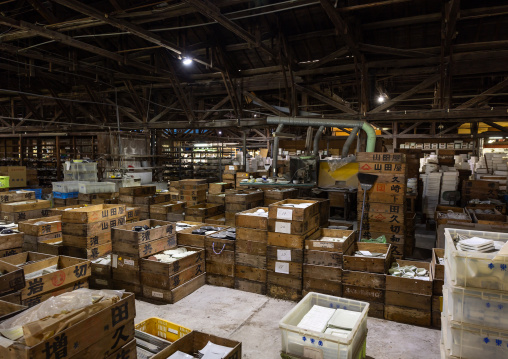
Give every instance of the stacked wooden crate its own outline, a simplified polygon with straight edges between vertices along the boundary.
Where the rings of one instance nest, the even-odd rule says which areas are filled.
[[[205,245],[206,267],[206,283],[212,285],[230,288],[235,288],[235,258],[236,236],[234,228],[227,228],[222,230],[215,232],[205,236]]]
[[[426,262],[409,261],[397,259],[395,262],[401,267],[406,266],[415,266],[418,268],[425,268],[429,273],[428,280],[413,278],[404,278],[391,275],[386,275],[385,312],[385,319],[413,325],[430,326],[432,321],[431,321],[433,282],[431,267],[430,263]]]
[[[115,227],[112,231],[113,245],[111,260],[113,283],[114,287],[118,289],[124,289],[138,295],[142,295],[142,286],[140,274],[140,260],[165,250],[175,248],[177,243],[176,231],[174,223],[154,220],[144,220],[142,221]],[[149,229],[143,230],[136,230],[144,227]]]
[[[246,180],[250,179],[251,175],[254,178],[258,178],[258,176],[259,176],[257,172],[237,172],[236,175],[236,188],[239,189],[241,188],[240,183],[243,181],[241,180]]]
[[[119,197],[119,202],[129,207],[139,207],[139,216],[141,220],[149,219],[150,211],[150,203],[152,196],[154,196],[156,192],[156,186],[139,186],[135,187],[128,187],[120,188]],[[161,202],[165,202],[170,200],[170,195],[168,200],[161,198]]]
[[[78,203],[70,203],[67,205],[80,204],[113,204],[119,197],[119,192],[111,192],[109,193],[96,193],[92,194],[78,193]]]
[[[389,244],[355,242],[344,257],[344,261],[342,277],[343,289],[343,297],[362,301],[369,302],[369,316],[383,319],[384,315],[386,280],[386,274],[391,263],[391,245]],[[383,256],[377,257],[370,256],[373,252],[383,254]]]
[[[24,270],[17,266],[0,260],[0,300],[4,300],[10,302],[14,302],[21,305],[21,297],[18,291],[24,288],[26,284],[25,279]],[[15,301],[7,300],[6,296],[14,297]]]
[[[184,248],[189,252],[194,252],[194,253],[170,263],[159,262],[153,258],[144,258],[140,259],[141,273],[141,281],[143,289],[143,297],[162,301],[173,304],[198,289],[205,284],[206,279],[205,260],[205,250],[197,248],[181,246],[177,248]]]
[[[40,218],[49,216],[49,210],[51,207],[51,201],[47,200],[22,200],[17,202],[1,203],[1,213],[0,215],[2,220],[8,222],[18,223],[29,219]]]
[[[268,189],[264,190],[264,206],[268,206],[271,204],[287,199],[293,199],[298,197],[298,193],[299,193],[298,189],[293,188],[289,188],[287,189]]]
[[[208,186],[205,179],[187,179],[179,181],[179,200],[187,202],[187,207],[199,204],[206,202],[206,194]]]
[[[3,261],[9,264],[23,269],[26,283],[20,291],[21,304],[31,307],[44,301],[51,297],[80,288],[88,288],[88,279],[91,273],[90,265],[90,261],[82,259],[64,256],[55,256],[31,252],[24,252],[19,254],[4,258]],[[56,268],[56,271],[51,271],[45,274],[41,270],[51,267]]]
[[[16,229],[11,229],[12,233],[0,234],[0,258],[9,256],[23,252],[24,242],[24,233]]]
[[[52,318],[52,326],[60,328],[57,332],[49,330],[44,331],[45,335],[31,335],[24,336],[6,346],[0,346],[0,358],[45,358],[49,359],[78,358],[102,358],[106,359],[121,358],[125,359],[136,358],[136,342],[134,338],[134,318],[136,314],[134,295],[130,293],[124,293],[119,300],[104,301],[92,310],[88,307],[80,317],[73,317],[73,321],[62,315],[63,318]],[[32,327],[40,328],[49,327],[47,321],[41,320],[32,322]]]
[[[301,197],[300,199],[311,200],[318,202],[319,207],[320,221],[320,227],[321,227],[325,228],[329,226],[330,208],[330,200],[327,198],[302,197]]]
[[[111,229],[120,225],[124,225],[126,220],[125,213],[125,205],[112,204],[108,205],[94,205],[70,210],[62,212],[62,240],[64,247],[64,251],[67,255],[80,258],[92,259],[96,259],[110,253],[112,249],[112,240]]]
[[[356,238],[355,232],[350,230],[345,230],[321,228],[305,240],[304,262],[303,269],[303,297],[309,292],[316,292],[341,297],[342,295],[342,284],[343,258],[353,244]],[[342,241],[328,241],[325,237],[341,239],[346,238]]]
[[[140,220],[140,208],[138,207],[126,207],[126,223],[131,223],[136,222]]]
[[[111,258],[110,254],[103,257],[93,260],[91,264],[90,288],[97,289],[110,289],[114,288],[112,275]]]
[[[259,190],[247,190],[243,191],[234,191],[226,192],[225,199],[225,225],[230,226],[235,226],[235,220],[236,213],[263,206],[264,200],[264,195],[263,191]]]
[[[69,198],[65,199],[61,198],[54,198],[53,200],[55,208],[56,207],[75,205],[79,204],[79,199],[77,198]]]
[[[268,232],[267,241],[267,294],[272,297],[293,300],[301,299],[303,286],[302,280],[303,276],[304,242],[319,228],[319,207],[316,201],[288,199],[269,206]],[[285,205],[298,205],[307,207],[289,207]]]
[[[499,191],[499,183],[494,181],[478,180],[469,180],[463,181],[462,188],[462,194],[461,198],[463,207],[469,204],[470,201],[475,199],[482,200],[497,199]]]
[[[205,249],[205,240],[206,234],[209,234],[229,228],[225,226],[204,224],[200,223],[192,222],[183,222],[191,225],[191,227],[178,231],[177,236],[177,240],[179,245]]]
[[[219,216],[224,216],[224,206],[220,204],[201,203],[196,205],[188,206],[185,211],[185,220],[187,221],[204,223],[206,219]]]
[[[431,316],[432,322],[432,326],[436,328],[441,328],[441,321],[443,298],[444,274],[445,270],[444,259],[444,249],[434,248],[432,254],[431,269],[433,282],[432,283],[432,306],[431,308],[432,312]],[[443,259],[443,263],[440,262],[440,257],[442,261]]]
[[[176,200],[157,204],[150,205],[150,219],[154,219],[164,221],[175,222],[184,220],[184,214],[186,206],[186,202]]]
[[[179,190],[180,188],[179,181],[171,181],[168,188],[169,193],[172,201],[178,201],[179,199]]]
[[[255,213],[261,210],[267,213],[268,207],[260,207],[241,212],[236,214],[236,242],[235,265],[235,288],[240,290],[266,295],[267,268],[266,264],[267,260],[267,238],[268,220],[267,215],[250,215],[247,213]]]
[[[373,174],[378,176],[376,181],[371,190],[367,191],[363,220],[363,225],[362,238],[370,239],[377,238],[384,235],[388,243],[392,244],[392,255],[396,258],[403,258],[404,254],[405,233],[406,173],[405,155],[396,153],[357,153],[357,160],[359,163],[359,172]],[[358,217],[360,222],[362,211],[362,206],[364,193],[359,184],[358,191]]]
[[[226,165],[222,176],[222,181],[231,185],[231,188],[234,189],[237,187],[236,184],[236,173],[243,167],[236,165]]]
[[[233,185],[231,183],[227,182],[221,182],[217,183],[210,183],[208,186],[208,193],[211,194],[217,194],[226,193],[224,192],[228,189],[232,189],[233,187]]]
[[[62,229],[61,215],[46,217],[37,219],[33,219],[18,223],[18,229],[24,233],[23,246],[23,250],[43,253],[55,255],[63,254]]]

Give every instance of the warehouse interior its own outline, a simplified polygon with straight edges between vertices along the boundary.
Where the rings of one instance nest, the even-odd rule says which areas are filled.
[[[209,359],[361,359],[406,358],[475,359],[508,357],[508,235],[508,141],[508,4],[498,0],[88,0],[0,0],[0,354],[0,358]]]

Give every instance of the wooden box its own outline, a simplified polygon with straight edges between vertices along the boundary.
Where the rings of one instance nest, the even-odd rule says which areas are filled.
[[[137,186],[133,187],[124,187],[119,189],[119,194],[121,195],[136,196],[145,196],[152,195],[156,193],[156,186]]]
[[[61,215],[46,217],[42,219],[33,219],[18,223],[18,229],[27,235],[36,236],[41,236],[53,233],[62,231],[61,218]]]
[[[319,214],[308,218],[303,221],[285,220],[268,218],[268,231],[271,232],[282,233],[287,234],[304,235],[310,233],[314,233],[319,227]]]
[[[240,342],[200,332],[194,330],[176,341],[168,347],[164,349],[159,353],[152,357],[152,359],[160,359],[167,358],[174,354],[175,352],[180,351],[187,354],[192,355],[196,353],[200,350],[205,347],[208,342],[211,342],[215,344],[232,348],[232,350],[224,359],[242,359],[242,343]]]
[[[432,252],[431,270],[433,279],[433,294],[438,296],[442,296],[443,294],[444,278],[445,266],[439,263],[438,258],[444,258],[444,249],[434,248]]]
[[[200,224],[200,226],[196,226],[182,230],[177,233],[177,242],[179,245],[190,246],[200,248],[205,248],[205,235],[192,234],[193,231],[200,228],[204,226],[211,226],[207,224]],[[221,230],[228,228],[227,226],[218,226],[214,225],[213,227],[218,228]]]
[[[422,310],[410,308],[391,305],[385,305],[384,314],[384,319],[398,322],[412,325],[427,326],[431,326],[431,312],[429,311]]]
[[[157,194],[149,196],[144,196],[134,197],[133,201],[134,205],[153,205],[171,201],[171,195],[168,193],[160,193],[162,194]]]
[[[215,225],[225,225],[226,220],[224,214],[220,214],[220,215],[209,217],[205,219],[204,223]]]
[[[306,200],[288,199],[276,203],[269,206],[269,219],[277,219],[293,221],[298,221],[302,222],[314,216],[319,214],[319,207],[318,202],[314,201]],[[286,207],[284,204],[300,204],[302,203],[307,203],[311,205],[309,207],[303,208]]]
[[[105,244],[111,242],[111,231],[105,231],[96,235],[86,236],[76,236],[65,234],[62,236],[62,241],[65,246],[72,246],[82,248],[89,248]]]
[[[129,221],[137,221],[139,220],[140,212],[140,208],[138,207],[126,207],[126,220]]]
[[[207,274],[204,273],[189,281],[188,281],[173,289],[169,290],[152,287],[145,285],[143,285],[142,289],[143,297],[172,304],[177,302],[198,289],[203,286],[206,282],[206,278]]]
[[[20,191],[6,192],[2,192],[0,195],[0,203],[7,203],[24,201],[31,200],[35,200],[36,198],[35,193],[34,191],[30,191],[18,190]]]
[[[303,197],[301,199],[317,201],[319,206],[320,222],[320,226],[326,227],[328,224],[330,213],[330,199],[318,198]]]
[[[112,242],[108,242],[96,246],[87,248],[64,245],[63,251],[65,256],[80,258],[93,260],[105,255],[110,254],[112,250]]]
[[[336,267],[343,268],[343,254],[347,253],[350,251],[342,252],[319,251],[313,250],[304,250],[304,263],[314,265],[332,267]]]
[[[207,202],[210,203],[220,204],[225,205],[225,195],[224,193],[222,194],[208,194],[207,198]]]
[[[236,254],[243,254],[243,253],[256,256],[261,256],[266,257],[267,251],[267,246],[266,242],[253,241],[247,240],[243,240],[236,238]],[[238,261],[238,256],[237,259]]]
[[[384,274],[356,271],[342,270],[342,281],[344,285],[360,287],[368,287],[368,288],[385,290],[386,286],[386,275]]]
[[[232,184],[230,183],[220,182],[222,183],[210,183],[208,188],[208,192],[211,194],[219,194],[225,192],[226,189],[228,189],[232,188]]]
[[[249,280],[241,278],[237,276],[235,278],[235,284],[234,288],[238,290],[240,290],[248,292],[262,295],[266,295],[266,281],[262,282]]]
[[[345,252],[356,240],[356,231],[324,228],[321,228],[310,236],[309,238],[305,240],[305,249],[308,250],[328,251],[333,252]],[[339,238],[348,237],[344,242],[337,242],[321,241],[322,237],[328,237]]]
[[[413,294],[432,296],[432,292],[433,278],[431,270],[431,263],[425,262],[410,261],[406,260],[401,260],[397,259],[396,261],[400,266],[413,265],[419,268],[426,268],[429,272],[429,277],[430,277],[428,281],[424,280],[413,279],[397,277],[390,275],[386,275],[386,290],[388,290]]]
[[[246,215],[246,213],[255,213],[258,209],[262,209],[266,212],[268,211],[268,207],[258,207],[238,213],[235,216],[236,223],[236,227],[249,228],[263,230],[267,231],[268,225],[268,218],[266,217],[260,216]]]
[[[102,221],[115,219],[121,217],[125,217],[125,205],[92,205],[86,207],[65,211],[62,214],[62,222],[67,223],[79,223],[84,224],[97,222]]]
[[[84,352],[88,348],[99,342],[104,338],[110,337],[113,347],[120,333],[124,336],[128,333],[127,327],[130,323],[132,327],[135,314],[135,307],[134,294],[125,292],[121,300],[89,316],[84,316],[84,319],[54,335],[31,347],[17,342],[6,348],[0,346],[0,357],[25,359],[34,358],[48,358],[48,348],[53,348],[60,353],[66,353],[66,357],[73,357]],[[58,356],[50,355],[49,358],[55,358]],[[89,356],[80,356],[81,357],[91,357]]]
[[[185,212],[186,202],[178,201],[177,201],[171,201],[163,203],[157,204],[150,206],[150,213],[157,214],[181,213]]]
[[[185,211],[186,215],[200,217],[210,217],[224,212],[224,205],[205,203],[203,204],[186,207],[188,208]]]
[[[264,196],[265,200],[274,200],[281,201],[287,199],[293,199],[298,197],[298,189],[294,188],[290,189],[283,189],[279,190],[273,189],[268,189],[264,191]]]
[[[152,241],[158,239],[170,236],[176,233],[175,227],[174,223],[154,220],[145,220],[116,227],[112,229],[113,241],[118,242],[136,244],[140,244]],[[151,228],[156,226],[160,227],[138,232],[133,230],[134,227],[139,226],[143,227],[145,225]]]
[[[34,252],[23,252],[18,254],[7,257],[1,260],[5,262],[16,266],[22,268],[27,265],[32,263],[50,258],[55,257],[50,255]]]
[[[15,291],[23,289],[25,286],[25,279],[24,270],[12,264],[0,261],[0,271],[5,274],[0,275],[0,294],[4,295]]]
[[[267,241],[268,233],[266,230],[247,228],[241,227],[237,227],[236,230],[236,238],[237,242],[241,240],[246,241],[263,242],[266,246]]]
[[[273,271],[267,270],[267,295],[274,298],[278,299],[282,299],[296,301],[302,298],[302,291],[303,285],[301,277],[297,277],[285,274],[277,273]]]
[[[343,258],[344,262],[343,266],[344,270],[357,271],[386,274],[391,262],[391,244],[369,243],[355,242],[352,249],[352,253],[344,256]],[[354,251],[367,251],[377,253],[386,253],[385,257],[354,256]]]
[[[470,214],[461,207],[446,206],[442,205],[438,205],[436,208],[435,217],[436,225],[439,226],[439,225],[448,223],[449,221],[467,223],[471,223],[472,221]],[[464,214],[467,218],[465,219],[455,219],[441,218],[439,215],[450,211],[452,211],[452,212]]]
[[[0,216],[3,221],[17,223],[30,219],[40,218],[49,216],[50,211],[49,207],[45,209],[40,209],[30,210],[18,212],[1,212]]]
[[[226,207],[228,203],[229,204],[246,204],[259,201],[263,202],[264,196],[264,192],[259,190],[254,191],[238,191],[238,193],[230,192],[231,193],[226,192],[225,199]]]
[[[121,217],[113,219],[108,219],[104,221],[89,223],[70,223],[62,222],[62,233],[65,235],[73,235],[81,237],[92,237],[99,234],[106,232],[110,232],[112,228],[123,225],[126,223],[125,217]]]
[[[291,248],[304,249],[304,242],[312,233],[312,232],[302,235],[291,234],[272,232],[267,232],[267,244],[270,245],[282,247]]]
[[[12,317],[20,313],[26,309],[27,309],[27,307],[19,304],[16,304],[0,300],[0,322]]]
[[[28,299],[71,283],[88,278],[91,273],[91,262],[86,260],[64,256],[60,256],[56,257],[52,257],[24,266],[24,271],[25,275],[52,266],[57,265],[57,271],[52,273],[36,277],[32,279],[26,280],[26,286],[21,291],[22,300]]]
[[[178,260],[172,263],[164,263],[146,259],[140,259],[139,263],[141,271],[140,272],[142,284],[152,287],[170,290],[196,277],[205,272],[205,250],[191,247],[184,247],[188,250],[197,252],[193,254]]]
[[[0,250],[6,250],[8,249],[22,247],[24,238],[24,234],[20,232],[15,232],[11,234],[0,234]]]
[[[495,225],[504,224],[508,223],[508,216],[501,214],[499,211],[495,210],[498,213],[494,214],[481,214],[473,213],[474,222],[477,223],[482,224]]]
[[[22,247],[18,247],[16,248],[12,248],[8,249],[0,250],[0,259],[6,257],[20,253],[23,251]]]
[[[51,201],[45,200],[29,200],[27,201],[16,202],[10,203],[2,203],[0,206],[2,212],[13,213],[25,212],[35,210],[46,209],[51,208]]]
[[[406,155],[398,153],[376,152],[358,152],[356,155],[357,162],[379,162],[384,163],[382,162],[395,163],[406,163]]]
[[[55,216],[59,215],[61,216],[64,211],[69,208],[77,209],[78,208],[83,208],[87,206],[86,204],[80,204],[76,205],[62,206],[60,207],[52,208],[48,210],[48,216]]]

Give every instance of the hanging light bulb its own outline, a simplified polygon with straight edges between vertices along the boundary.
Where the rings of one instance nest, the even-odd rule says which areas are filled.
[[[193,61],[192,58],[188,57],[183,57],[182,59],[182,63],[186,66],[187,66],[191,65]]]

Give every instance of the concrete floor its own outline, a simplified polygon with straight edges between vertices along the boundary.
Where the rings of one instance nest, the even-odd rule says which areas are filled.
[[[149,303],[143,300],[136,300],[136,323],[151,317],[159,317],[192,329],[240,341],[242,345],[243,359],[273,359],[280,358],[281,341],[278,323],[283,316],[295,306],[294,302],[278,300],[269,297],[231,289],[206,285],[177,303],[172,305],[160,305]],[[412,326],[373,318],[368,318],[367,358],[378,359],[440,359],[439,349],[440,330]]]

